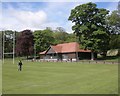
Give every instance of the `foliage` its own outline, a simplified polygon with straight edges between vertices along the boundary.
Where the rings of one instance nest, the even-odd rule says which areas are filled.
[[[36,30],[34,33],[35,46],[37,53],[38,53],[45,50],[52,44],[53,44],[54,40],[54,38],[52,36],[53,32],[51,30],[47,29],[45,30]]]
[[[34,38],[32,32],[29,30],[23,30],[19,35],[16,42],[16,51],[17,55],[27,56],[28,58],[28,54],[29,55],[33,53],[33,47],[34,43],[33,38]]]
[[[113,34],[111,35],[110,44],[109,45],[110,49],[120,49],[120,34]]]
[[[107,47],[109,43],[109,31],[107,27],[105,19],[107,14],[109,13],[109,11],[105,9],[100,9],[96,7],[96,4],[90,2],[88,3],[77,6],[73,9],[72,8],[71,13],[68,20],[69,20],[75,23],[74,27],[73,25],[72,28],[72,29],[76,35],[77,36],[79,37],[79,43],[83,45],[84,49],[89,49],[93,51],[102,51],[107,52],[105,51],[109,48]]]
[[[112,33],[110,37],[110,41],[109,48],[112,49],[120,49],[120,0],[118,3],[118,10],[115,10],[106,18],[109,25],[112,31]]]
[[[76,36],[73,34],[69,34],[62,30],[55,30],[54,34],[53,32],[54,40],[55,38],[54,44],[66,43],[67,42],[72,42],[76,41]]]
[[[66,40],[67,38],[66,42],[78,42],[76,35],[73,33],[69,34],[68,35],[67,37]]]
[[[119,15],[118,10],[116,10],[112,12],[107,18],[108,24],[110,25],[112,32],[112,34],[120,34],[120,13]]]

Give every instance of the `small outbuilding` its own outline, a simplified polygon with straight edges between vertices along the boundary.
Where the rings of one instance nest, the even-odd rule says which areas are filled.
[[[39,53],[40,54],[40,58],[46,60],[54,60],[69,61],[74,61],[84,59],[91,59],[91,50],[88,50],[80,49],[80,47],[79,43],[75,42],[72,42],[68,43],[58,44],[54,46],[50,46],[47,50],[44,51]],[[94,57],[97,58],[97,54],[95,53],[94,52]]]

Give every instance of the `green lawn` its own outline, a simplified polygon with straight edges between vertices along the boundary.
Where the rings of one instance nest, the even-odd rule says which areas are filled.
[[[2,60],[0,60],[0,96],[2,92]]]
[[[84,64],[77,62],[79,63],[73,62],[75,63],[68,62],[70,63],[65,63],[58,62],[60,63],[48,62],[33,62],[23,61],[23,71],[18,71],[17,67],[17,63],[16,61],[13,65],[11,60],[6,60],[5,63],[2,68],[3,68],[3,74],[2,72],[3,78],[3,85],[2,92],[5,94],[50,94],[117,94],[118,92],[118,66],[116,63],[115,65],[109,64]]]

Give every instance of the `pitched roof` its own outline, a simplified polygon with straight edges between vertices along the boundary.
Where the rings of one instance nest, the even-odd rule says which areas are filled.
[[[55,50],[56,53],[61,53],[62,47],[63,46],[59,46],[55,45],[57,46],[52,46],[50,47],[54,49],[52,50]]]
[[[44,52],[40,52],[41,55],[46,53],[46,51],[42,51]]]
[[[61,53],[76,52],[78,50],[79,46],[79,44],[75,42],[70,42],[72,43],[66,43],[55,45],[57,46],[61,46],[62,50],[61,48]]]
[[[55,46],[51,46],[52,49],[57,53],[64,53],[77,52],[91,52],[91,50],[84,50],[79,48],[79,44],[76,42],[69,42],[71,43],[67,43],[59,44]],[[48,51],[47,50],[43,52],[40,52],[40,54],[44,54]]]

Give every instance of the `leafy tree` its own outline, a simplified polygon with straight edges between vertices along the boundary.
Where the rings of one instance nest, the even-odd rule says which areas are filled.
[[[110,44],[109,45],[110,49],[120,49],[120,2],[118,2],[118,10],[114,10],[107,18],[107,21],[111,29],[112,33],[110,37]]]
[[[63,43],[70,42],[75,42],[76,40],[76,36],[74,34],[70,34],[65,31],[65,29],[61,27],[57,27],[53,34],[53,35],[55,39],[54,45],[55,44]]]
[[[56,30],[58,32],[66,32],[64,28],[60,27],[57,27]]]
[[[65,43],[67,39],[68,33],[64,32],[56,31],[54,34],[55,41],[54,44]]]
[[[69,33],[66,39],[66,42],[78,42],[78,40],[75,34],[73,33],[70,34]]]
[[[106,54],[106,50],[107,52],[108,47],[107,47],[109,43],[109,36],[108,25],[107,27],[105,19],[106,15],[110,12],[107,10],[102,8],[102,9],[97,8],[96,4],[90,2],[88,3],[77,6],[73,9],[72,8],[71,13],[68,20],[69,20],[75,23],[74,27],[73,25],[72,28],[72,29],[76,35],[77,36],[79,37],[79,41],[81,45],[85,48],[83,49],[88,49],[92,50],[92,56],[91,54],[92,59],[94,59],[93,52],[97,51],[98,52],[103,52],[105,56]]]
[[[113,11],[107,18],[107,21],[109,25],[110,27],[111,25],[112,34],[120,34],[120,13],[119,15],[118,10]]]
[[[21,32],[20,33],[17,39],[16,44],[16,49],[17,55],[26,56],[27,56],[28,59],[28,56],[32,54],[33,52],[33,50],[34,46],[33,48],[34,42],[33,37],[34,39],[34,37],[31,31],[32,30],[25,30]]]
[[[35,44],[36,52],[38,53],[45,50],[51,45],[53,44],[54,40],[53,35],[52,37],[53,32],[51,30],[47,29],[43,30],[37,30],[34,32],[34,36]]]
[[[111,33],[116,34],[120,34],[120,0],[118,3],[118,9],[113,11],[108,17],[107,15],[107,21],[110,26],[112,31],[114,31]]]
[[[111,35],[110,44],[109,45],[110,49],[120,49],[120,34],[113,34]]]

